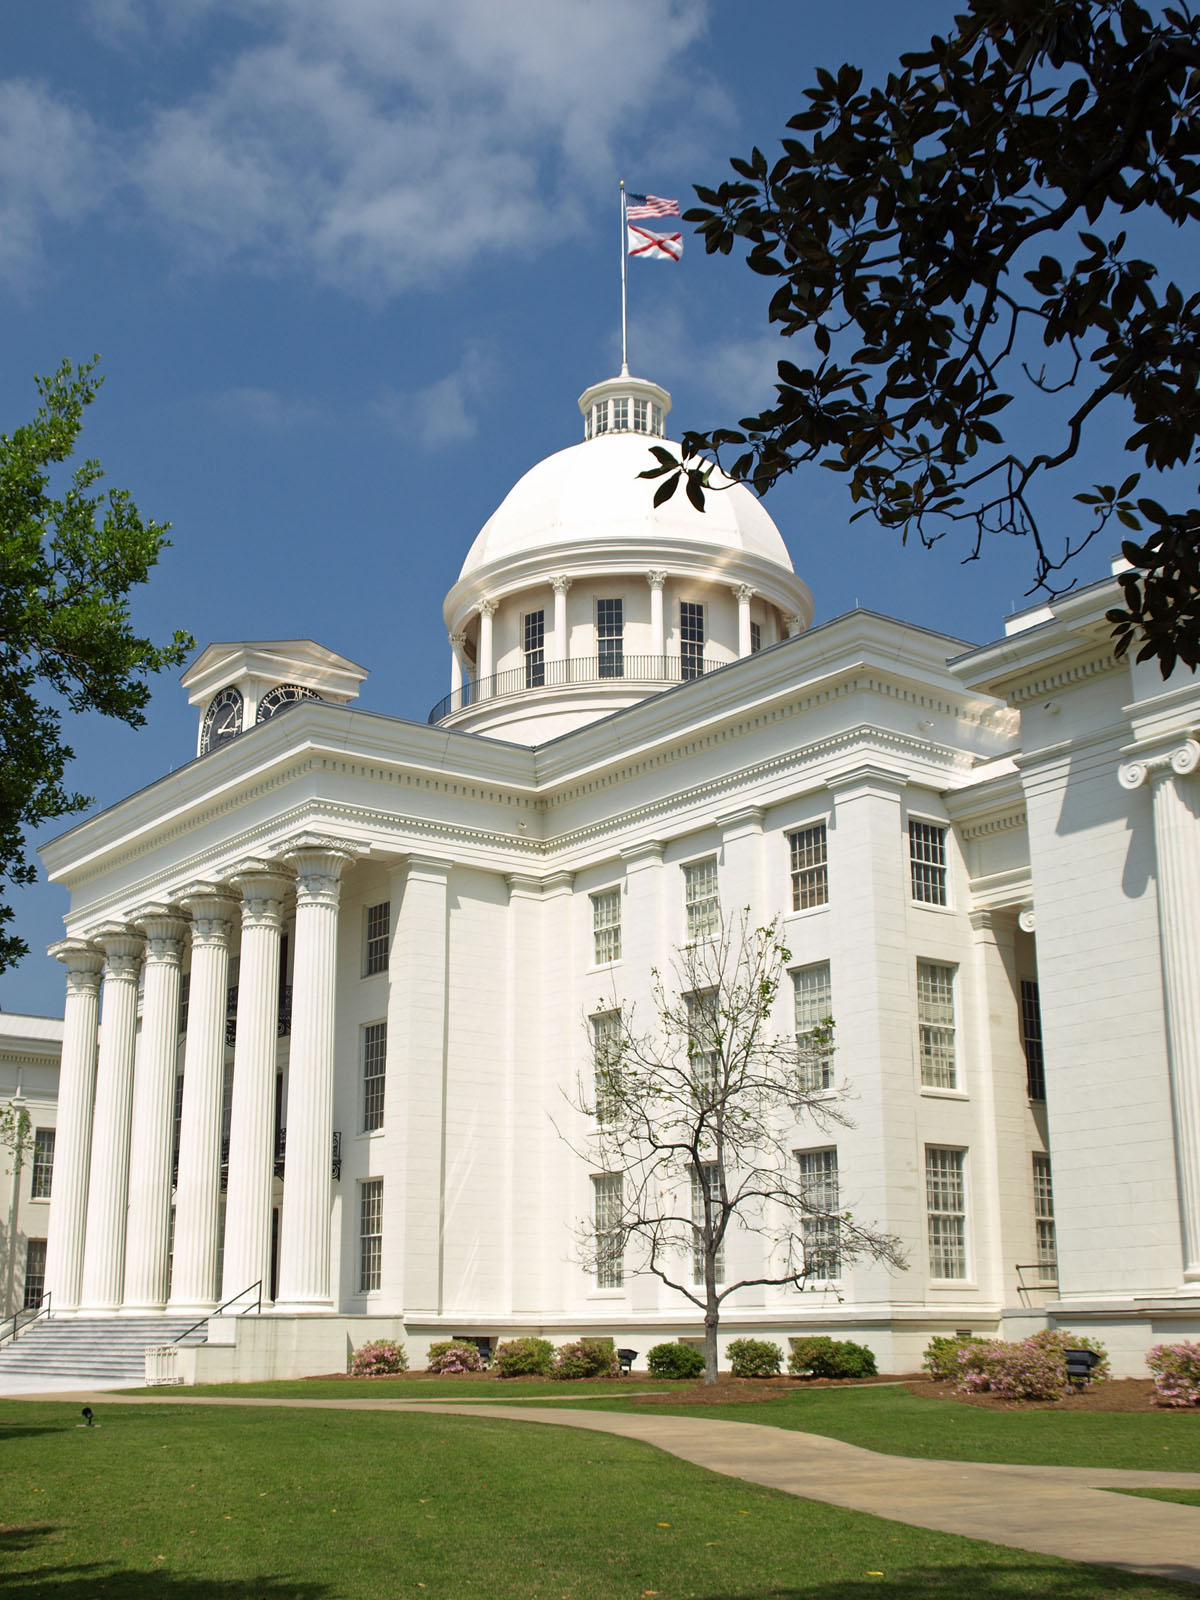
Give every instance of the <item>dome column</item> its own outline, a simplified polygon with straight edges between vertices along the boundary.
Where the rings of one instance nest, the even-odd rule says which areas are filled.
[[[552,578],[551,583],[554,595],[554,660],[566,663],[569,654],[567,624],[566,597],[573,580],[566,575],[559,575]]]
[[[493,620],[497,607],[497,601],[488,599],[480,602],[478,609],[480,620],[478,675],[479,698],[490,698],[494,686],[492,680],[494,672]]]
[[[451,649],[451,683],[452,709],[457,710],[462,708],[464,682],[467,678],[465,659],[465,650],[466,636],[462,633],[451,632],[448,636]]]
[[[651,609],[651,655],[660,659],[665,656],[665,640],[663,594],[667,576],[666,570],[651,570],[646,576],[650,591]]]
[[[732,592],[738,604],[738,657],[743,658],[752,654],[752,645],[750,603],[756,591],[750,585],[734,585]]]

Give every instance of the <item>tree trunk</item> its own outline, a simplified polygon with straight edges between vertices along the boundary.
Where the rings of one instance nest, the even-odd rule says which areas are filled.
[[[718,1383],[717,1333],[719,1318],[719,1305],[716,1298],[715,1285],[712,1279],[712,1264],[710,1260],[707,1264],[707,1273],[709,1280],[706,1286],[705,1337],[705,1384],[709,1385]]]

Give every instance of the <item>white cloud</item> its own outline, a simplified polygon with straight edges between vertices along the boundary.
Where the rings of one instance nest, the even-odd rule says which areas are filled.
[[[302,266],[320,279],[377,300],[416,284],[433,284],[487,252],[532,252],[547,235],[580,228],[598,183],[612,181],[615,148],[635,130],[642,139],[658,128],[678,148],[679,108],[705,100],[704,121],[721,114],[722,95],[694,73],[673,70],[704,29],[709,0],[516,0],[337,0],[189,0],[189,14],[221,25],[241,46],[224,50],[206,86],[183,101],[158,107],[134,155],[132,172],[155,220],[200,263],[236,258],[270,271]],[[96,0],[110,29],[169,8],[164,0]]]
[[[417,440],[425,449],[435,449],[462,442],[475,436],[479,427],[471,406],[485,395],[494,380],[496,365],[493,355],[479,345],[468,348],[456,369],[424,388],[409,392],[388,388],[373,404],[374,413],[388,429],[400,437]]]
[[[222,417],[256,428],[279,432],[310,425],[324,420],[325,412],[317,402],[302,396],[290,395],[278,390],[263,387],[241,386],[223,391],[212,398],[211,405]]]
[[[101,202],[106,185],[99,136],[87,114],[56,97],[46,85],[25,79],[0,80],[0,280],[19,293],[27,291],[44,269],[44,233],[49,224],[76,221]]]
[[[806,338],[784,338],[767,327],[744,339],[712,335],[708,329],[689,323],[685,308],[677,300],[660,305],[654,314],[635,318],[630,323],[630,350],[637,353],[630,365],[668,385],[685,377],[689,385],[708,391],[726,418],[738,418],[761,410],[775,401],[778,362],[785,358],[801,366],[812,360],[814,348]]]

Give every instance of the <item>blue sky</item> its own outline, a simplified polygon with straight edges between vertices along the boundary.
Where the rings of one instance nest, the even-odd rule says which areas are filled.
[[[82,443],[149,516],[173,522],[173,545],[136,604],[139,624],[158,637],[185,627],[198,641],[311,637],[370,668],[361,706],[421,720],[450,685],[441,603],[477,530],[523,470],[581,435],[576,395],[619,365],[618,182],[687,200],[693,183],[720,180],[730,154],[773,145],[816,68],[853,60],[872,76],[949,24],[952,4],[686,0],[48,0],[8,10],[0,75],[0,430],[8,431],[34,410],[33,374],[99,351],[107,378]],[[824,619],[860,604],[969,639],[992,639],[1029,584],[1029,552],[1011,543],[964,567],[961,547],[901,551],[893,536],[848,520],[840,483],[814,467],[781,487],[767,501]],[[780,347],[765,323],[766,281],[692,243],[679,267],[630,263],[630,367],[673,391],[673,431],[731,421],[768,401]],[[196,718],[172,674],[157,684],[148,728],[135,732],[91,718],[72,724],[73,782],[105,806],[193,756]],[[45,884],[14,897],[31,958],[0,980],[6,1010],[61,1011],[61,970],[40,952],[60,934],[66,894]],[[1088,552],[1080,579],[1105,572],[1108,547]]]

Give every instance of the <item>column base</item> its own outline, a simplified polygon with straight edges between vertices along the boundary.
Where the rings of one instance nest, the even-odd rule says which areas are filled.
[[[296,1301],[286,1301],[281,1299],[269,1305],[264,1305],[264,1314],[277,1315],[292,1317],[299,1316],[328,1316],[334,1312],[333,1300],[311,1301],[306,1302]]]
[[[214,1300],[206,1303],[195,1303],[191,1304],[175,1302],[168,1302],[164,1309],[166,1313],[173,1317],[194,1317],[198,1319],[211,1316],[215,1311],[218,1303]]]

